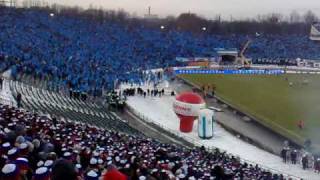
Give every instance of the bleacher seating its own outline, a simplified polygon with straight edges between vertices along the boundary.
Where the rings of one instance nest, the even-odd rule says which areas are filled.
[[[208,152],[204,147],[197,147],[189,149],[171,144],[164,144],[152,139],[141,136],[137,136],[125,134],[91,126],[85,123],[78,123],[58,119],[54,121],[52,118],[31,113],[22,109],[18,109],[0,104],[0,145],[1,149],[0,164],[0,180],[18,180],[23,179],[32,180],[60,180],[64,179],[73,180],[99,180],[99,176],[104,180],[151,179],[167,180],[169,179],[192,180],[199,179],[208,180],[215,179],[219,180],[244,179],[285,180],[284,175],[274,174],[253,164],[241,163],[239,159],[222,152],[217,149],[212,152]],[[27,88],[20,85],[16,87],[20,86],[22,91]]]
[[[27,109],[31,111],[40,112],[54,115],[58,117],[62,117],[66,119],[73,120],[85,123],[94,125],[112,130],[129,133],[139,134],[139,132],[132,128],[125,122],[120,118],[113,112],[108,110],[107,107],[93,103],[89,102],[85,102],[67,97],[61,94],[54,92],[35,87],[16,81],[11,81],[11,88],[14,96],[16,97],[18,92],[22,95],[22,106]]]
[[[16,59],[12,61],[4,60],[0,62],[0,69],[11,68],[13,76],[17,78],[19,74],[27,74],[32,77],[43,80],[48,80],[48,87],[66,87],[93,95],[100,95],[103,89],[112,89],[116,80],[123,81],[127,80],[137,82],[141,81],[142,75],[142,70],[147,69],[178,65],[180,63],[175,61],[175,57],[216,57],[216,48],[238,48],[248,39],[247,35],[226,35],[206,34],[199,36],[193,34],[172,29],[165,32],[158,30],[145,28],[141,25],[130,26],[130,25],[106,21],[105,22],[88,20],[80,16],[68,16],[57,14],[51,17],[49,12],[44,10],[2,8],[0,12],[0,59]],[[320,44],[309,40],[308,35],[267,35],[251,36],[252,41],[245,55],[256,63],[260,59],[280,60],[278,59],[293,60],[297,58],[316,59],[320,58]]]
[[[98,179],[87,176],[94,175],[99,178],[112,165],[116,166],[124,175],[132,179],[157,179],[162,180],[179,178],[183,180],[190,179],[256,179],[279,180],[285,179],[282,175],[274,174],[257,166],[245,163],[241,163],[239,159],[219,151],[209,152],[203,147],[192,149],[188,149],[171,144],[164,144],[146,137],[126,123],[113,112],[100,104],[71,99],[59,92],[59,88],[70,89],[86,93],[93,96],[100,96],[103,90],[113,88],[115,81],[142,82],[143,70],[154,68],[179,65],[174,59],[178,57],[213,57],[217,55],[214,48],[233,48],[238,47],[247,40],[247,35],[220,35],[204,34],[200,36],[172,29],[165,32],[138,25],[133,27],[121,23],[90,21],[80,16],[69,16],[57,14],[52,16],[46,10],[36,9],[20,9],[0,7],[0,72],[10,69],[14,79],[20,81],[11,81],[10,86],[14,96],[22,94],[22,107],[32,112],[49,114],[57,119],[40,116],[23,110],[1,105],[0,110],[0,179],[8,180],[15,179],[10,175],[17,176],[15,172],[19,171],[18,175],[29,180],[44,172],[39,170],[45,167],[50,174],[45,177],[54,177],[56,165],[60,158],[73,165],[70,171],[76,169],[77,176],[86,179]],[[271,62],[283,59],[290,60],[297,58],[315,59],[320,57],[320,44],[310,41],[307,35],[303,36],[289,35],[262,35],[258,37],[252,37],[252,42],[246,56],[254,60],[267,59]],[[31,166],[25,171],[21,171],[20,165]],[[53,164],[43,163],[53,160]],[[37,85],[32,85],[34,81],[38,81]]]

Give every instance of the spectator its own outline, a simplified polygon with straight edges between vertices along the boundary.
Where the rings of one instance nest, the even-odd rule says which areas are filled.
[[[2,169],[1,174],[2,172],[2,178],[0,179],[5,180],[20,180],[21,176],[20,178],[19,170],[17,165],[12,163],[7,163],[9,164],[5,164]]]
[[[297,160],[297,150],[293,150],[293,152],[292,150],[290,156],[292,164],[296,164]]]
[[[314,162],[314,166],[315,172],[320,173],[320,158],[316,158]]]
[[[303,130],[304,128],[304,121],[303,120],[299,120],[297,125],[300,130]]]
[[[77,180],[77,174],[75,170],[75,168],[70,162],[66,160],[60,159],[53,165],[52,171],[51,180],[59,180],[64,179],[73,180]]]
[[[94,180],[98,178],[109,179],[125,179],[129,178],[134,179],[172,179],[176,178],[183,179],[232,179],[241,177],[245,177],[249,179],[258,179],[262,177],[266,177],[266,179],[277,179],[282,177],[274,175],[256,166],[241,163],[238,159],[221,152],[217,149],[212,152],[208,152],[204,147],[191,149],[188,149],[171,144],[164,144],[152,139],[141,136],[130,135],[102,129],[81,123],[76,123],[55,119],[54,122],[49,118],[30,113],[23,110],[0,105],[0,140],[5,136],[5,141],[0,141],[1,153],[8,154],[0,158],[6,157],[11,160],[13,165],[8,165],[9,169],[6,169],[6,159],[0,162],[0,167],[2,171],[0,178],[14,179],[14,177],[26,177],[30,179],[38,180],[77,179]],[[194,165],[194,161],[202,161],[203,164]],[[32,177],[29,172],[29,167],[34,172]],[[107,171],[103,174],[105,164],[107,164]],[[22,123],[26,126],[17,127]],[[22,132],[21,127],[26,128]],[[21,133],[26,135],[21,137]],[[48,172],[52,169],[51,173]]]
[[[6,24],[0,34],[0,71],[10,69],[14,79],[24,77],[19,75],[27,75],[35,80],[46,80],[49,89],[55,90],[59,87],[66,87],[77,93],[86,93],[92,96],[100,96],[103,89],[112,89],[122,82],[139,83],[144,79],[151,82],[156,82],[163,77],[163,73],[147,72],[142,70],[168,66],[182,65],[180,61],[172,61],[177,57],[217,57],[217,52],[212,48],[232,48],[237,47],[245,41],[248,35],[242,34],[227,35],[213,34],[199,36],[172,29],[165,33],[140,25],[132,26],[125,23],[116,23],[112,21],[88,21],[81,13],[73,16],[60,13],[58,18],[52,18],[47,11],[32,9],[25,9],[17,11],[16,9],[6,9],[1,12],[0,21]],[[281,35],[268,34],[258,37],[252,37],[252,46],[247,51],[246,55],[256,63],[265,64],[296,65],[295,58],[314,59],[319,57],[319,44],[309,40],[308,35]],[[33,34],[24,30],[32,28]],[[90,27],[96,27],[94,33]]]
[[[302,166],[304,170],[308,168],[308,157],[305,153],[305,155],[303,155],[302,160]]]
[[[18,108],[21,108],[22,106],[21,102],[22,104],[22,97],[21,93],[18,92],[17,94],[16,101],[17,99],[17,104]]]
[[[115,165],[110,164],[109,166],[108,164],[107,171],[103,176],[103,180],[126,180],[127,178],[126,176],[117,170],[114,166]]]
[[[0,76],[0,90],[2,90],[3,86],[3,80],[4,80],[2,76]]]
[[[287,148],[283,148],[281,152],[281,156],[282,158],[284,163],[288,162],[287,161],[287,150],[288,152]]]

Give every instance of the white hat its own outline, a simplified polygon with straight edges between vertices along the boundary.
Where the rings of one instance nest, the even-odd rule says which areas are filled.
[[[95,157],[99,156],[99,154],[96,150],[95,152],[94,150],[93,155]]]
[[[98,164],[103,164],[103,160],[99,158],[98,160]]]
[[[17,166],[14,164],[6,164],[2,169],[2,173],[4,174],[8,174],[14,172],[16,170]]]
[[[119,162],[120,161],[120,157],[118,156],[116,156],[115,159],[116,162]]]
[[[91,158],[90,161],[91,166],[92,165],[96,165],[98,161],[97,160],[96,158]]]
[[[28,144],[26,143],[22,143],[19,145],[19,149],[26,149],[28,146]]]
[[[44,174],[48,172],[48,168],[46,167],[41,167],[37,169],[36,169],[35,173],[36,175],[40,175]]]
[[[17,152],[17,148],[13,148],[8,151],[8,155],[12,155],[16,153]]]
[[[8,142],[4,143],[3,142],[2,147],[6,148],[9,147],[10,147],[10,143]]]
[[[37,167],[40,167],[44,165],[44,163],[41,159],[37,164]]]
[[[91,170],[85,174],[87,175],[85,176],[90,177],[94,177],[92,178],[98,177],[98,174],[93,170]]]
[[[70,152],[66,152],[62,155],[65,157],[67,157],[71,156],[71,153]]]
[[[124,164],[128,161],[124,159],[122,160],[120,160],[121,165],[122,164]]]
[[[53,160],[46,160],[44,164],[45,167],[49,167],[53,165]]]

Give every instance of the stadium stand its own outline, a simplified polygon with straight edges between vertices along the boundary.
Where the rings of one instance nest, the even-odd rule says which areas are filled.
[[[132,128],[125,122],[118,117],[114,112],[110,111],[104,106],[93,103],[85,102],[78,100],[69,98],[55,92],[50,92],[50,91],[38,88],[15,81],[11,81],[11,88],[14,96],[16,97],[19,92],[22,96],[22,107],[33,111],[45,113],[71,120],[77,120],[81,122],[94,125],[112,130],[129,133],[130,134],[140,134],[139,132]]]
[[[102,105],[70,98],[57,92],[62,88],[78,92],[84,92],[92,96],[100,96],[104,90],[112,89],[115,81],[141,82],[143,77],[142,70],[160,67],[179,65],[174,59],[178,57],[216,57],[215,47],[226,48],[238,47],[247,39],[246,35],[225,36],[221,35],[208,35],[198,36],[190,33],[173,30],[165,32],[139,26],[133,27],[113,22],[103,22],[89,21],[84,18],[57,14],[52,17],[47,11],[31,9],[0,8],[0,72],[10,69],[13,78],[20,81],[11,81],[10,87],[16,97],[20,93],[22,97],[21,106],[29,111],[2,105],[0,107],[0,141],[1,149],[0,166],[1,170],[0,179],[54,179],[69,174],[70,180],[77,176],[86,179],[106,178],[112,173],[118,175],[118,179],[126,176],[132,179],[225,179],[264,179],[279,180],[284,179],[283,175],[274,174],[255,165],[240,162],[237,158],[219,151],[209,152],[202,148],[188,149],[171,144],[164,144],[146,137],[128,125]],[[297,58],[315,59],[320,57],[319,44],[308,40],[308,36],[263,35],[253,38],[251,46],[246,55],[258,63],[265,59],[269,62],[276,62],[284,58],[288,61]],[[53,118],[42,116],[32,111],[50,114]],[[65,175],[64,168],[70,168]],[[37,82],[35,87],[32,82]]]
[[[188,32],[183,32],[172,29],[165,32],[158,30],[145,28],[140,25],[132,26],[108,21],[104,22],[89,20],[84,18],[57,14],[51,17],[49,12],[43,10],[15,9],[3,8],[0,13],[1,30],[0,37],[0,58],[5,59],[12,58],[16,61],[1,61],[0,65],[1,69],[10,67],[14,77],[18,78],[20,74],[27,75],[37,79],[48,80],[47,86],[51,88],[60,86],[71,88],[76,91],[84,92],[96,96],[101,95],[103,89],[112,89],[115,80],[137,82],[141,81],[142,75],[142,70],[167,66],[173,66],[179,63],[173,60],[177,57],[216,57],[215,48],[231,48],[240,47],[242,43],[246,41],[248,35],[208,35],[198,36]],[[315,59],[320,57],[318,43],[309,40],[308,36],[298,35],[267,35],[252,36],[252,42],[246,54],[247,57],[252,58],[254,62],[264,62],[263,59],[269,59],[268,62],[278,61],[282,59],[287,61],[297,58]]]
[[[50,178],[54,180],[60,179],[56,177],[63,177],[72,180],[78,176],[84,179],[98,179],[100,176],[106,180],[131,178],[132,179],[209,179],[271,179],[273,180],[284,179],[282,175],[273,174],[256,166],[251,164],[241,163],[236,157],[230,156],[222,152],[217,149],[213,152],[208,152],[203,148],[188,149],[171,144],[164,144],[146,137],[125,134],[100,128],[83,123],[54,119],[4,105],[0,105],[0,123],[1,155],[0,162],[1,172],[0,177],[5,180],[32,179],[44,180]]]

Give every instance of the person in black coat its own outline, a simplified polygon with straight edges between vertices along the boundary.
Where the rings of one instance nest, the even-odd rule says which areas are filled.
[[[18,108],[21,108],[23,106],[21,105],[22,97],[21,92],[20,94],[18,91],[16,99],[17,100],[17,104]]]
[[[307,169],[308,165],[308,156],[306,155],[304,155],[302,159],[302,165],[304,170]]]
[[[296,164],[297,158],[297,150],[293,150],[293,152],[292,150],[290,156],[292,164]]]
[[[2,90],[3,86],[3,77],[0,77],[0,90]]]
[[[288,162],[287,161],[287,149],[285,148],[283,148],[281,152],[281,156],[283,160],[284,163]]]

